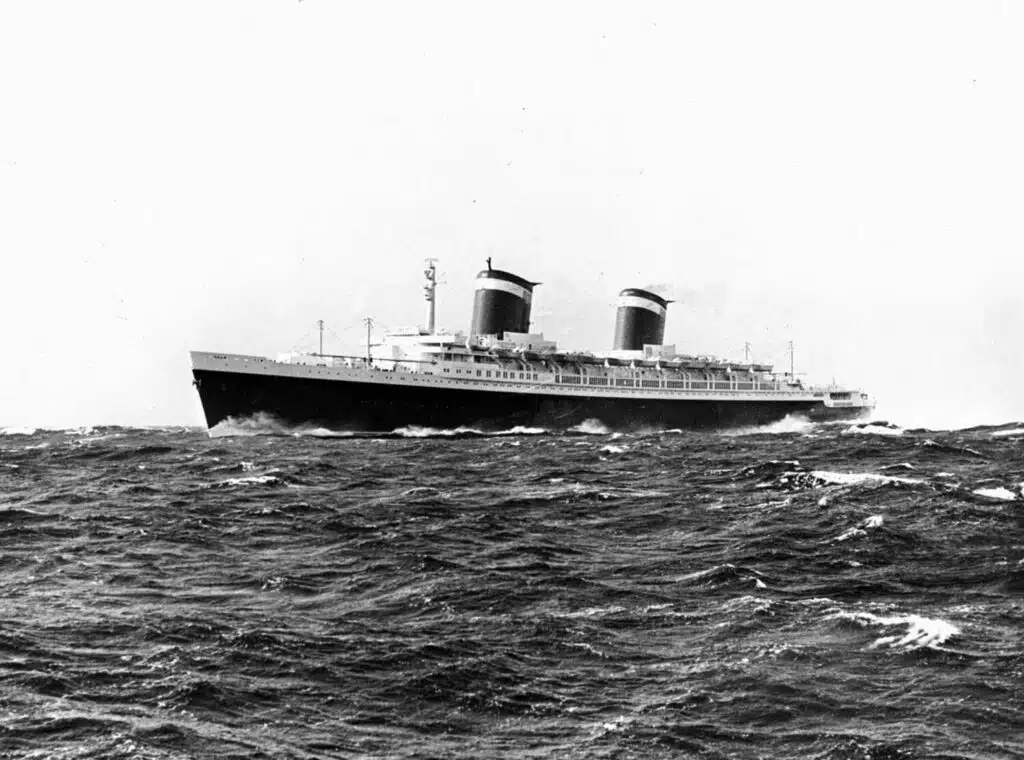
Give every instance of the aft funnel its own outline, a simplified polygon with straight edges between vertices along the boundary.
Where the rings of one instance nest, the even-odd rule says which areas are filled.
[[[619,295],[613,350],[643,350],[644,345],[663,345],[668,300],[649,291],[635,288],[629,288],[621,291]]]
[[[511,273],[490,268],[490,260],[488,260],[488,269],[482,271],[477,275],[471,331],[471,336],[486,335],[497,335],[500,340],[505,332],[528,333],[529,329],[533,287],[537,284]]]

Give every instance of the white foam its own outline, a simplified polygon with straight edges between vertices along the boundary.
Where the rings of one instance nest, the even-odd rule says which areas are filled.
[[[251,417],[239,418],[229,417],[209,429],[209,436],[213,438],[241,436],[245,437],[263,435],[280,435],[289,433],[293,430],[270,414],[260,413]]]
[[[856,434],[865,435],[896,436],[902,436],[906,432],[902,429],[897,427],[890,427],[879,425],[867,424],[869,425],[856,425],[842,431],[842,435],[852,435]]]
[[[543,435],[549,432],[547,429],[542,427],[516,426],[506,431],[500,431],[494,435]]]
[[[310,424],[289,424],[267,413],[259,413],[250,417],[236,419],[231,416],[209,430],[210,438],[236,436],[245,437],[267,435],[324,438],[347,438],[357,436],[357,432],[349,430],[336,430]],[[508,430],[491,433],[465,425],[454,429],[442,429],[423,426],[411,425],[397,428],[390,434],[408,438],[447,437],[460,435],[503,436],[540,435],[548,433],[547,429],[539,427],[516,426]]]
[[[781,420],[765,425],[744,427],[729,431],[724,431],[726,436],[743,436],[750,435],[806,433],[815,428],[815,423],[800,415],[788,415]]]
[[[873,529],[881,527],[884,521],[882,515],[873,515],[861,522],[859,526],[850,529],[833,539],[833,542],[843,542],[857,538],[862,538],[867,536],[867,530]]]
[[[628,450],[628,447],[615,445],[606,445],[599,450],[602,452],[617,454],[621,454]]]
[[[30,427],[8,427],[0,429],[0,435],[9,436],[19,435],[24,436],[29,436],[35,434],[38,429]]]
[[[591,435],[606,435],[611,432],[608,427],[604,425],[601,421],[596,419],[589,419],[571,428],[569,431]]]
[[[851,620],[865,627],[870,626],[884,628],[898,626],[906,626],[906,631],[902,636],[896,635],[882,636],[872,643],[869,648],[875,648],[886,646],[896,649],[914,650],[927,647],[937,649],[950,638],[960,634],[960,630],[952,624],[942,620],[926,618],[917,615],[881,617],[867,612],[850,613],[841,611],[835,617]]]
[[[863,537],[867,535],[865,531],[859,528],[852,528],[834,539],[837,542],[843,542],[855,538]]]
[[[418,426],[405,426],[393,430],[392,433],[403,437],[414,438],[422,438],[447,435],[455,435],[455,430],[443,430],[434,428]]]
[[[356,434],[350,431],[336,431],[321,427],[304,430],[297,430],[291,434],[296,437],[333,438],[343,438],[352,437]]]
[[[810,472],[812,477],[831,484],[840,485],[858,485],[867,483],[890,484],[897,483],[911,485],[916,485],[925,482],[918,479],[907,478],[869,473],[841,473],[818,470]]]
[[[1017,494],[1004,487],[996,487],[992,488],[985,488],[975,489],[973,493],[980,496],[1005,501],[1012,501],[1017,499]]]
[[[75,435],[88,436],[93,434],[96,430],[91,426],[79,426],[81,427],[70,428],[63,431],[66,435]]]
[[[405,426],[393,430],[392,434],[410,438],[439,437],[446,437],[462,435],[498,436],[542,435],[548,432],[546,428],[518,426],[502,431],[490,432],[467,426],[462,426],[452,429],[443,429],[419,426]]]
[[[234,486],[257,485],[262,485],[281,482],[279,477],[269,474],[264,474],[240,478],[228,479],[220,483],[221,485]]]
[[[1024,436],[1024,428],[1014,428],[1016,429],[1001,430],[995,431],[991,433],[991,437],[1020,436]]]
[[[569,613],[565,613],[562,617],[571,618],[578,618],[601,617],[618,614],[626,611],[626,608],[618,605],[611,605],[604,607],[591,607]]]

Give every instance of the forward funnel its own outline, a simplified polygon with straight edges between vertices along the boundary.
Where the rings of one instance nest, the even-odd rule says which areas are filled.
[[[492,269],[490,267],[477,275],[471,331],[471,336],[497,335],[500,340],[505,332],[528,333],[529,329],[533,287],[537,284],[511,273]]]

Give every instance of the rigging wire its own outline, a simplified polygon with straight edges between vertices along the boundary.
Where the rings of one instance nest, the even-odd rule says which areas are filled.
[[[296,353],[308,347],[315,347],[317,343],[316,333],[320,330],[320,320],[316,320],[312,325],[292,346],[291,352]],[[336,332],[324,321],[323,330],[339,344],[343,344],[346,340],[341,336],[358,329],[365,329],[365,319],[361,319],[339,330],[340,334]],[[386,331],[390,328],[374,320],[374,328],[381,328]]]

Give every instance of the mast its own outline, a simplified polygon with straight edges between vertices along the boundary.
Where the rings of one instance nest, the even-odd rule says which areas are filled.
[[[791,368],[790,373],[791,380],[795,380],[794,357],[794,345],[793,341],[789,341],[789,347]]]
[[[425,299],[427,303],[427,334],[433,335],[435,331],[436,295],[437,278],[435,263],[437,258],[426,258],[427,267],[424,271],[426,282],[424,287]]]
[[[319,330],[319,355],[322,356],[323,354],[323,337],[324,323],[322,319],[317,320],[317,326]]]
[[[370,317],[365,317],[364,320],[367,329],[366,350],[366,361],[368,366],[372,363],[371,351],[371,328],[374,322],[374,320]]]
[[[750,350],[751,345],[749,342],[745,342],[744,346],[745,356],[745,363],[749,364]]]

